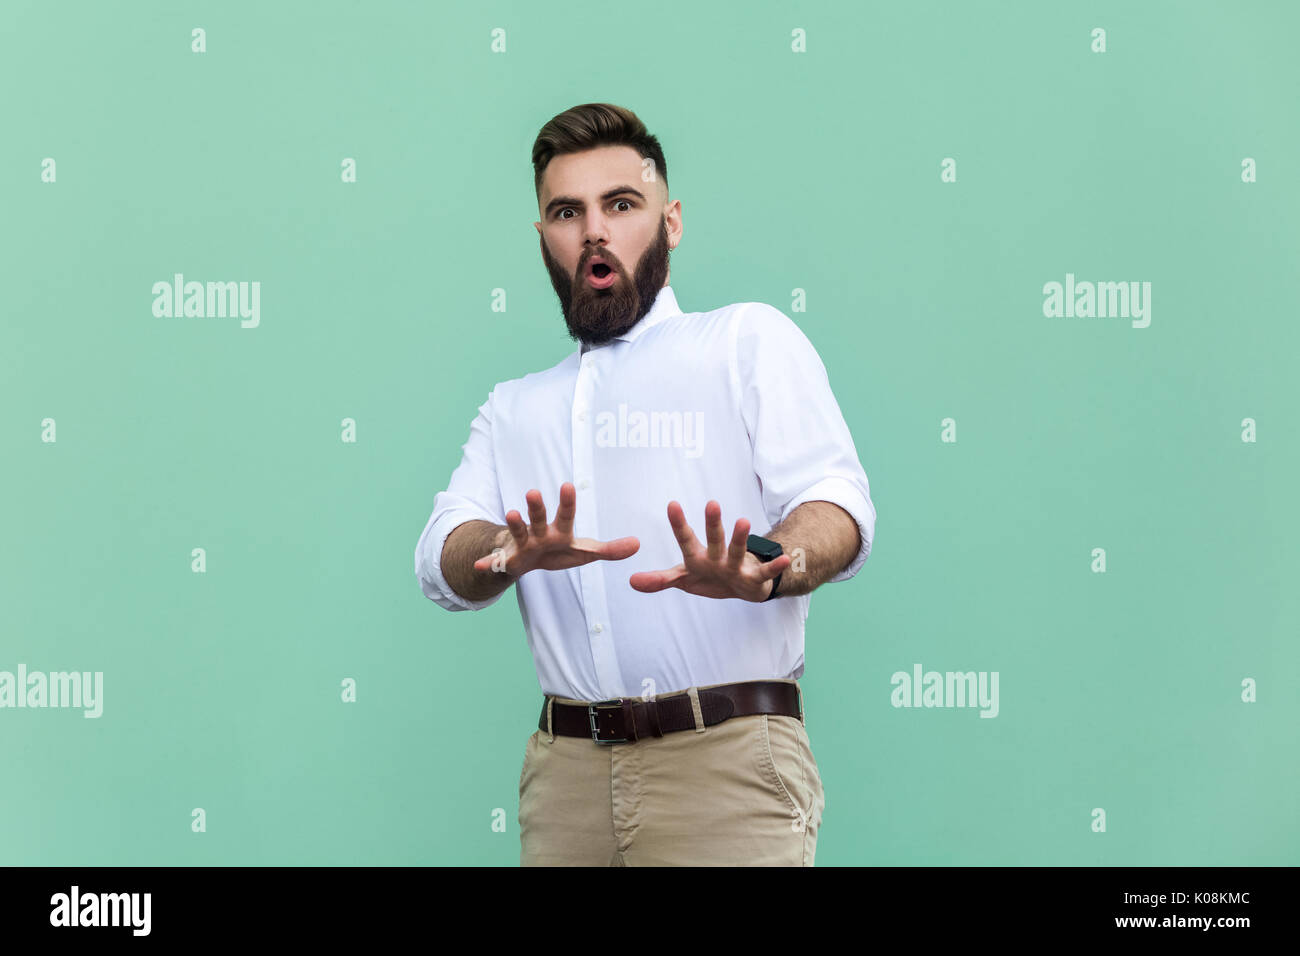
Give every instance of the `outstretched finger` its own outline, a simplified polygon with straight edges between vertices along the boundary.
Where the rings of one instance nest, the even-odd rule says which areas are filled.
[[[707,553],[708,558],[712,561],[719,561],[723,558],[726,547],[725,534],[722,523],[720,504],[716,501],[709,501],[706,505],[705,514]]]
[[[517,548],[522,549],[526,545],[528,538],[527,526],[517,510],[512,510],[506,514],[506,523]]]
[[[747,551],[747,543],[750,526],[749,520],[745,518],[739,518],[735,525],[727,556],[728,564],[737,568],[743,561],[744,556]]]
[[[547,523],[546,510],[541,493],[536,489],[531,489],[526,495],[531,526],[531,533],[538,538],[544,538],[547,533]]]
[[[560,492],[560,499],[555,522],[557,532],[566,537],[571,537],[576,510],[576,491],[574,485],[570,482],[566,482],[561,485]]]
[[[686,521],[683,510],[678,502],[670,501],[667,509],[669,521],[684,558],[692,558],[700,544]]]

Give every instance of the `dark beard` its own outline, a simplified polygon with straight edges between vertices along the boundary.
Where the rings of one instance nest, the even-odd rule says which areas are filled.
[[[661,221],[661,228],[655,242],[644,252],[630,283],[623,263],[604,247],[595,247],[595,251],[618,272],[616,280],[609,289],[594,289],[587,283],[585,275],[586,249],[574,275],[567,274],[549,252],[543,239],[542,246],[545,263],[563,312],[570,337],[589,347],[603,345],[633,328],[652,307],[668,275],[669,253],[666,221]]]

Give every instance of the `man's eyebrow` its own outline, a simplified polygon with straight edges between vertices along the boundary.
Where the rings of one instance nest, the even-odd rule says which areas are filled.
[[[632,194],[645,202],[644,194],[629,185],[623,185],[608,190],[599,197],[604,202],[622,194]],[[557,206],[583,206],[582,200],[576,197],[562,196],[553,198],[547,205],[545,212],[548,217]]]

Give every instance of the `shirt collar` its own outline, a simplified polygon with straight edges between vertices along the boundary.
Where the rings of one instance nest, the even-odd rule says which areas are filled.
[[[613,339],[632,342],[649,328],[669,318],[683,314],[670,286],[666,285],[660,289],[650,310],[629,330]],[[580,351],[583,355],[590,349],[584,343]]]

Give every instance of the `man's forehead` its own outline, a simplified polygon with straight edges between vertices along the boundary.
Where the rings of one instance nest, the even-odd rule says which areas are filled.
[[[585,196],[598,196],[607,190],[623,184],[631,185],[649,197],[658,186],[657,181],[642,181],[642,172],[652,161],[643,159],[633,148],[626,146],[614,146],[555,156],[548,165],[543,177],[540,203],[543,207],[556,195]]]

